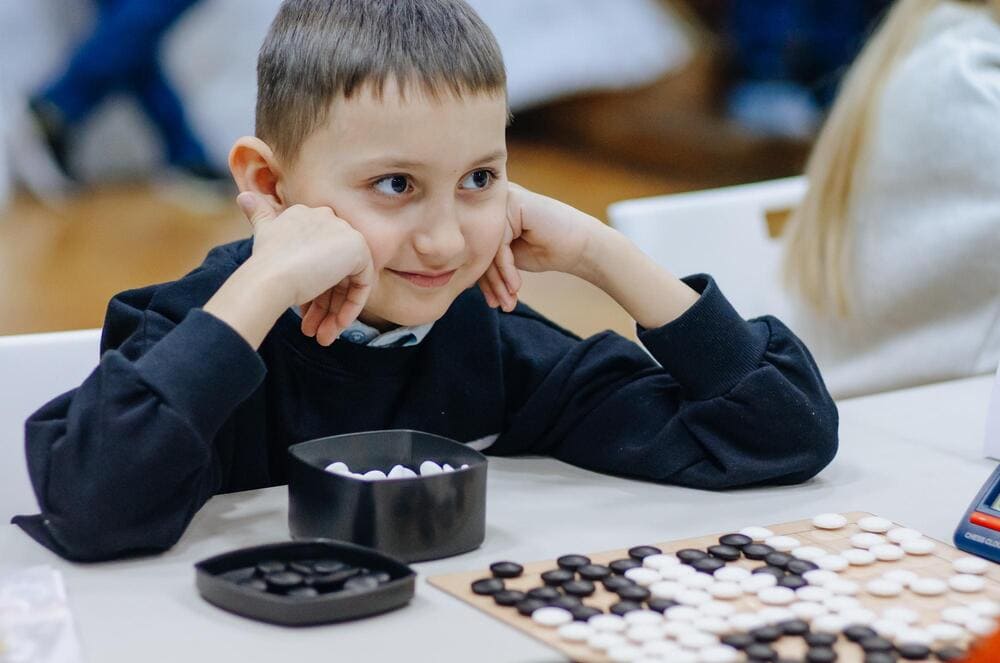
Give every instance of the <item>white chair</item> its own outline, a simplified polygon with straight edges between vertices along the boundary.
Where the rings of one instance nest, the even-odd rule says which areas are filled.
[[[805,177],[799,176],[789,178],[709,190],[622,201],[608,207],[608,217],[612,225],[632,240],[652,258],[678,276],[701,272],[710,273],[743,317],[750,318],[766,313],[782,317],[790,310],[791,302],[781,282],[782,247],[780,238],[772,237],[768,228],[768,215],[788,212],[802,201],[807,187]]]
[[[28,478],[24,449],[24,423],[27,417],[45,403],[60,394],[79,385],[96,366],[99,360],[100,329],[89,329],[77,331],[7,336],[0,336],[0,446],[0,523],[6,523],[15,514],[37,512],[38,507]]]

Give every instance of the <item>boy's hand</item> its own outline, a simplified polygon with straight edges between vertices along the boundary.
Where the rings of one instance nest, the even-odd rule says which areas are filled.
[[[605,227],[600,221],[564,203],[528,190],[514,183],[509,183],[507,210],[508,226],[501,246],[491,266],[480,280],[479,285],[491,307],[500,306],[505,312],[513,310],[521,284],[518,269],[534,272],[559,271],[587,278],[585,259],[592,237]]]

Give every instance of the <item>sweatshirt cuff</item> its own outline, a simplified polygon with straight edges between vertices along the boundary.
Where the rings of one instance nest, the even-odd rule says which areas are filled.
[[[766,347],[768,334],[766,325],[761,329],[741,318],[721,292],[713,279],[709,275],[699,274],[686,277],[681,280],[700,294],[699,300],[677,319],[661,327],[649,330],[637,325],[638,338],[655,359],[678,381],[691,399],[706,400],[726,393],[759,365]]]
[[[195,429],[211,438],[240,403],[247,399],[262,382],[266,373],[264,362],[248,343],[226,323],[201,309],[192,309],[178,325],[150,348],[136,363],[136,369],[141,377],[162,396],[170,407],[182,414]]]

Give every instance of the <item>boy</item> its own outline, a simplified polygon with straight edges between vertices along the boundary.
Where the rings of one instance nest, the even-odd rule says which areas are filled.
[[[599,220],[505,181],[506,79],[499,50],[488,29],[461,0],[288,0],[283,4],[260,53],[256,136],[239,139],[229,161],[254,238],[213,249],[201,267],[176,282],[121,293],[109,305],[99,366],[82,386],[42,407],[26,424],[28,466],[43,515],[16,520],[40,542],[72,560],[95,560],[166,549],[175,543],[194,514],[213,494],[284,483],[287,446],[321,436],[372,429],[411,428],[448,436],[496,454],[542,453],[598,471],[704,488],[805,481],[831,461],[837,446],[837,412],[805,347],[773,317],[746,323],[729,305],[708,276],[677,280]],[[610,293],[638,321],[641,340],[662,367],[633,343],[609,332],[582,341],[517,302],[518,269],[564,271],[586,279]]]

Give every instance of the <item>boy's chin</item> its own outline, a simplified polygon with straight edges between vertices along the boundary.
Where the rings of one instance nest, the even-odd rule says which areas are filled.
[[[408,305],[396,307],[386,307],[386,311],[368,311],[392,326],[413,327],[432,323],[444,316],[453,300],[449,300],[438,304],[425,304],[421,306]]]

